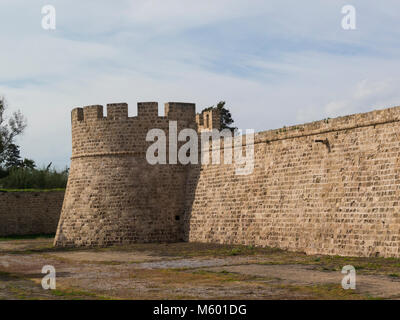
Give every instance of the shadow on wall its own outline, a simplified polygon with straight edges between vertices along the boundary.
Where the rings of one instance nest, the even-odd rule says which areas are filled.
[[[200,163],[196,165],[191,165],[188,171],[187,179],[186,184],[185,205],[184,216],[182,228],[183,241],[189,242],[190,228],[190,224],[192,213],[193,204],[195,200],[196,191],[202,168]]]

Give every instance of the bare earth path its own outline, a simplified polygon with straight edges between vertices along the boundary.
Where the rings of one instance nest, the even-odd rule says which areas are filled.
[[[312,256],[269,248],[190,243],[160,244],[141,244],[98,249],[53,249],[51,238],[38,238],[34,239],[0,239],[0,299],[369,299],[373,298],[390,299],[400,299],[400,259],[367,258]],[[341,286],[342,275],[341,270],[344,265],[353,265],[357,271],[357,290],[344,290]],[[57,278],[57,290],[44,290],[41,286],[42,275],[41,270],[44,265],[55,266]]]

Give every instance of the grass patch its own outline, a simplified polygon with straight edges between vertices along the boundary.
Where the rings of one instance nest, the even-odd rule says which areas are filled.
[[[320,285],[305,286],[287,285],[276,285],[276,287],[289,290],[298,294],[303,294],[308,296],[307,299],[327,300],[354,300],[367,299],[368,297],[359,294],[353,290],[344,290],[340,285],[334,284],[322,284]]]
[[[0,188],[0,192],[5,192],[3,193],[12,192],[52,192],[61,191],[65,191],[65,188],[53,188],[45,189],[31,188],[25,189],[7,188]]]
[[[5,241],[20,240],[35,239],[44,238],[48,239],[56,237],[55,236],[55,234],[35,234],[33,235],[13,235],[2,237],[0,237],[0,241]]]
[[[167,288],[169,290],[173,288],[198,287],[208,288],[216,286],[220,286],[228,283],[237,281],[242,282],[255,279],[254,276],[245,275],[237,273],[233,273],[225,271],[223,272],[217,272],[206,270],[195,270],[195,271],[179,269],[137,269],[129,273],[129,278],[137,280],[145,280],[150,287],[153,283],[153,288],[163,290]]]
[[[120,265],[126,263],[122,261],[109,261],[105,260],[103,261],[83,261],[81,262],[88,263],[93,263],[103,265]]]
[[[4,281],[9,280],[15,279],[19,278],[17,276],[12,274],[8,272],[0,271],[0,280]]]
[[[242,252],[245,251],[241,248],[234,248],[230,250],[227,254],[229,256],[236,256],[241,254],[245,254]]]
[[[257,279],[261,279],[260,277],[248,275],[243,274],[239,273],[230,272],[226,270],[217,271],[205,270],[197,270],[190,273],[193,273],[191,274],[204,276],[217,282],[227,282],[244,281],[248,281]]]
[[[336,256],[318,255],[318,256],[292,252],[283,251],[263,257],[263,261],[255,263],[259,264],[272,265],[286,265],[293,264],[314,266],[315,270],[324,271],[340,271],[345,265],[351,265],[355,267],[357,274],[374,274],[387,275],[395,273],[398,273],[400,265],[400,258],[368,257],[348,257]]]
[[[72,300],[79,299],[77,300],[90,298],[97,299],[102,299],[100,300],[108,299],[107,297],[99,295],[95,293],[82,290],[72,289],[57,289],[53,290],[49,290],[51,294],[57,297],[64,297]]]
[[[33,295],[28,291],[25,289],[20,288],[17,286],[7,286],[7,290],[14,296],[14,298],[21,300],[39,300],[39,298]]]
[[[150,252],[151,255],[158,256],[167,256],[184,257],[188,258],[195,257],[214,256],[212,257],[247,255],[267,255],[274,254],[278,252],[283,252],[283,250],[276,248],[264,248],[251,246],[215,244],[209,243],[180,242],[178,243],[152,243],[138,244],[118,245],[105,248],[93,248],[94,251],[119,251],[123,252],[136,251],[142,251]]]

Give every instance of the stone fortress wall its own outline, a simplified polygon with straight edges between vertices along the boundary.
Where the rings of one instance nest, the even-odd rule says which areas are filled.
[[[144,156],[150,143],[144,140],[149,129],[160,128],[168,134],[170,120],[178,120],[178,132],[184,128],[212,129],[218,126],[215,113],[196,115],[194,104],[166,103],[164,117],[158,116],[158,103],[138,103],[138,117],[128,117],[127,104],[107,104],[107,117],[103,116],[102,106],[79,107],[72,111],[72,124],[73,150],[68,185],[55,241],[56,246],[99,246],[135,242],[190,241],[269,246],[315,254],[400,257],[400,215],[399,211],[400,181],[400,126],[400,107],[359,114],[257,133],[254,140],[255,160],[254,172],[249,175],[235,175],[235,164],[184,165],[179,164],[150,165]]]
[[[147,131],[155,128],[162,129],[169,136],[169,121],[177,121],[177,131],[187,128],[196,128],[195,117],[195,105],[184,103],[165,103],[165,116],[158,116],[158,103],[154,102],[138,103],[138,112],[136,117],[128,117],[128,106],[124,103],[107,105],[107,116],[103,117],[103,107],[99,105],[73,109],[72,114],[72,155],[70,172],[63,206],[55,241],[56,246],[83,246],[120,244],[136,242],[181,241],[184,233],[182,227],[185,199],[184,199],[186,180],[189,167],[179,164],[150,165],[146,159],[146,150],[154,142],[146,142]],[[167,151],[169,145],[167,137]]]
[[[187,183],[185,228],[187,241],[268,246],[313,254],[400,257],[400,107],[324,120],[301,125],[257,133],[254,140],[254,174],[238,176],[234,172],[234,165],[205,165],[190,171]]]
[[[20,191],[16,192],[0,192],[0,236],[14,236],[27,235],[50,234],[54,234],[57,228],[64,196],[64,191],[51,191],[41,192]]]

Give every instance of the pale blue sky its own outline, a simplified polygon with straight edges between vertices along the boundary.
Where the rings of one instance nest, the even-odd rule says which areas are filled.
[[[7,98],[11,111],[18,108],[27,116],[29,125],[24,136],[19,139],[23,156],[32,158],[39,164],[53,163],[60,168],[68,165],[71,152],[70,110],[77,106],[123,102],[129,103],[131,116],[136,114],[136,102],[141,101],[159,101],[160,105],[168,101],[184,101],[197,103],[197,110],[225,99],[239,128],[251,128],[260,131],[305,122],[392,106],[400,104],[400,93],[397,86],[400,76],[400,2],[395,0],[377,2],[368,0],[346,1],[330,0],[320,1],[169,0],[112,1],[100,0],[70,1],[2,0],[0,4],[0,94]],[[41,28],[41,7],[49,3],[57,9],[56,31],[46,31]],[[341,28],[342,5],[353,4],[357,11],[357,30],[346,31]]]

